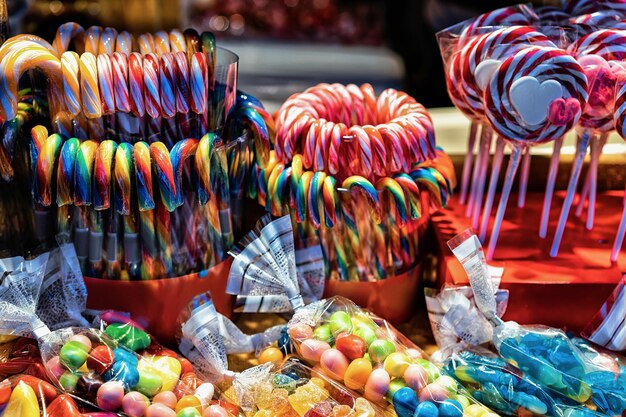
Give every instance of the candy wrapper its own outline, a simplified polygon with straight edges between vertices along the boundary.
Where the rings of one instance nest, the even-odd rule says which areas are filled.
[[[341,297],[333,297],[304,306],[293,264],[294,254],[291,224],[288,217],[283,217],[267,225],[271,227],[278,222],[283,225],[276,237],[261,245],[258,238],[243,249],[255,254],[257,260],[245,269],[235,269],[233,265],[229,279],[229,289],[239,295],[280,293],[285,295],[295,312],[288,325],[288,332],[297,356],[313,366],[318,366],[327,377],[341,383],[350,389],[363,394],[371,403],[384,404],[391,403],[399,417],[425,416],[431,413],[448,413],[452,416],[460,416],[466,411],[483,415],[491,412],[478,403],[471,404],[469,397],[457,390],[457,383],[449,377],[441,376],[440,370],[426,358],[422,351],[402,343],[396,331],[383,319],[377,324],[368,312],[361,309],[349,300]]]
[[[388,412],[351,392],[330,379],[322,371],[312,369],[298,361],[290,360],[284,363],[282,355],[274,361],[250,368],[240,373],[235,373],[227,369],[228,364],[226,354],[232,347],[232,329],[225,328],[220,323],[223,319],[212,307],[211,303],[204,303],[193,308],[190,318],[182,324],[183,338],[181,342],[181,350],[188,352],[196,365],[203,369],[210,369],[224,391],[224,395],[242,408],[246,415],[256,417],[290,416],[294,417],[337,416],[371,417],[388,415]],[[269,335],[273,334],[273,328],[258,335],[241,337],[243,345],[236,350],[241,351],[245,345],[249,351],[254,351],[254,344],[267,345]]]
[[[626,391],[618,373],[606,370],[592,361],[560,330],[541,326],[522,326],[514,322],[503,322],[497,315],[496,302],[485,259],[479,239],[468,229],[449,241],[448,245],[459,260],[468,274],[478,308],[493,328],[493,344],[500,355],[509,362],[514,363],[529,377],[548,390],[553,391],[578,403],[592,403],[600,412],[611,415],[621,414],[626,408]]]

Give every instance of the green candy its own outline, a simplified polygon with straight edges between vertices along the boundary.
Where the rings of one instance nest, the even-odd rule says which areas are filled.
[[[188,407],[181,409],[176,415],[176,417],[201,417],[200,413],[196,408],[192,407]]]
[[[336,336],[344,332],[350,333],[353,327],[351,319],[349,314],[343,311],[337,311],[331,315],[329,320],[330,326],[330,330],[334,336]]]
[[[442,375],[434,381],[436,383],[446,388],[449,393],[456,393],[458,385],[456,381],[451,377],[446,375]]]
[[[428,376],[428,382],[429,384],[433,382],[439,378],[441,374],[437,366],[430,362],[424,359],[417,359],[416,362],[424,368]]]
[[[374,329],[368,325],[363,323],[359,323],[354,330],[353,334],[363,339],[366,343],[368,347],[376,340],[376,333]]]
[[[388,388],[386,396],[387,396],[387,399],[391,401],[393,397],[398,390],[402,388],[407,387],[407,384],[404,379],[400,378],[396,378],[391,381]]]
[[[313,334],[314,338],[318,340],[326,342],[330,344],[332,344],[334,340],[330,325],[329,324],[325,324],[316,328]]]
[[[77,385],[79,377],[80,376],[70,373],[66,373],[62,375],[61,376],[58,381],[61,386],[66,392],[71,393],[75,392]]]
[[[77,369],[81,367],[86,361],[88,357],[88,351],[87,347],[83,344],[77,341],[69,341],[63,345],[59,353],[59,357],[62,364],[72,371]]]
[[[139,371],[139,381],[133,389],[150,398],[154,396],[159,393],[162,387],[163,382],[162,378],[158,375],[149,372],[143,371]]]
[[[392,353],[396,352],[395,346],[392,342],[382,339],[378,339],[373,341],[369,347],[368,352],[372,362],[377,363],[381,363]]]
[[[147,348],[151,342],[149,335],[145,332],[129,324],[115,323],[106,327],[105,331],[108,336],[130,350],[135,351],[134,352]]]

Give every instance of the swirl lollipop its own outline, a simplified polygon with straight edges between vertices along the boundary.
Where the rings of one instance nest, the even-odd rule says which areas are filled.
[[[562,136],[578,122],[587,100],[587,79],[582,68],[573,57],[560,49],[532,46],[519,51],[501,63],[485,90],[484,98],[487,119],[497,133],[510,141],[513,151],[507,171],[493,230],[488,247],[487,258],[492,260],[508,199],[524,147],[547,142]]]

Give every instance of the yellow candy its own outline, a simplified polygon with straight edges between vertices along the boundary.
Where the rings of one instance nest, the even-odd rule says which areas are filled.
[[[272,417],[272,412],[269,410],[258,410],[254,415],[254,417]]]
[[[190,407],[196,408],[200,412],[202,412],[202,405],[199,399],[193,395],[186,395],[181,398],[177,403],[175,407],[176,414],[182,410],[182,409]]]
[[[273,347],[270,347],[262,351],[258,359],[260,364],[270,363],[277,363],[283,361],[283,355],[281,351],[277,348]]]
[[[403,353],[399,352],[394,352],[387,357],[384,362],[384,369],[388,372],[390,376],[395,377],[402,377],[410,364],[408,356]]]
[[[487,408],[486,410],[483,406],[476,404],[472,404],[470,405],[464,409],[463,413],[463,417],[481,417],[485,414],[487,413]]]
[[[8,403],[2,417],[40,417],[40,410],[36,394],[32,388],[23,382],[19,382],[13,390]]]
[[[326,383],[320,378],[315,377],[311,377],[309,382],[319,387],[320,388],[325,389],[326,387]]]
[[[467,408],[470,404],[470,400],[465,396],[461,394],[457,395],[452,399],[455,399],[457,401],[462,405],[463,409]]]
[[[178,382],[182,369],[181,363],[175,358],[167,356],[144,356],[139,362],[137,368],[139,372],[147,372],[152,373],[160,377],[163,381],[162,387],[160,392],[173,391],[173,390]]]
[[[363,388],[372,371],[372,365],[370,361],[364,358],[360,358],[352,361],[345,372],[344,379],[345,386],[351,389],[357,390]]]

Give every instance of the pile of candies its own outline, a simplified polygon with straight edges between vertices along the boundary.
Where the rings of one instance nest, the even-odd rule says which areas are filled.
[[[566,197],[555,233],[550,255],[557,256],[576,190],[581,170],[589,144],[591,148],[591,162],[577,211],[580,216],[588,199],[587,228],[593,228],[598,160],[610,130],[616,129],[623,137],[622,87],[626,79],[623,23],[625,10],[621,2],[608,0],[599,2],[571,1],[562,10],[551,8],[533,8],[523,5],[495,10],[442,31],[438,35],[445,66],[448,89],[453,102],[472,122],[461,186],[461,204],[467,203],[466,212],[482,241],[486,241],[505,145],[510,144],[512,151],[487,251],[487,258],[492,259],[514,179],[520,163],[522,167],[518,205],[523,208],[530,165],[531,146],[554,141],[554,150],[548,176],[539,233],[543,239],[547,236],[551,203],[563,138],[570,129],[576,128],[578,136],[575,156]],[[496,134],[496,147],[488,187],[486,180],[493,134]],[[626,221],[622,221],[613,252],[614,260],[620,248]],[[473,155],[477,143],[478,151]]]
[[[385,90],[377,98],[371,85],[320,84],[290,97],[281,107],[275,117],[276,138],[274,151],[265,167],[257,169],[258,187],[249,190],[249,194],[274,215],[291,214],[297,232],[296,241],[303,245],[316,240],[322,244],[328,274],[342,280],[381,279],[408,270],[418,257],[418,241],[421,219],[427,219],[431,211],[445,206],[455,181],[452,163],[446,154],[436,147],[432,122],[424,107],[405,93],[390,89]],[[361,245],[362,241],[370,241],[371,245]]]

